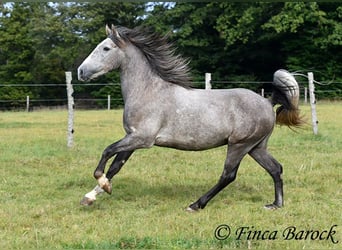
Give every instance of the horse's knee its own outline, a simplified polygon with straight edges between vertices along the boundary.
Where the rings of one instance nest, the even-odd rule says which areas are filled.
[[[93,175],[95,179],[99,179],[103,174],[103,172],[99,170],[95,170],[94,174]]]

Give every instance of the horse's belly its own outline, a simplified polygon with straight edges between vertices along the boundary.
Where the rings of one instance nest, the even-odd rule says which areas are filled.
[[[191,150],[195,151],[204,150],[221,146],[227,144],[228,142],[227,134],[219,133],[214,134],[206,132],[207,133],[200,133],[197,135],[192,133],[193,131],[186,134],[180,133],[176,134],[172,133],[168,134],[162,134],[158,135],[155,141],[155,145],[163,147],[167,147],[174,148],[182,150]]]

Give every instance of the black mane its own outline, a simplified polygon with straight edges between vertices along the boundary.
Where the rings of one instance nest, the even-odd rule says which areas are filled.
[[[168,36],[161,36],[147,28],[139,26],[133,29],[129,29],[124,27],[117,27],[116,29],[120,37],[119,39],[111,37],[114,42],[119,46],[123,46],[122,42],[128,42],[132,44],[142,51],[150,65],[153,71],[165,81],[173,83],[187,88],[191,86],[190,70],[188,66],[189,61],[184,59],[179,55],[175,55],[175,47],[168,40]]]

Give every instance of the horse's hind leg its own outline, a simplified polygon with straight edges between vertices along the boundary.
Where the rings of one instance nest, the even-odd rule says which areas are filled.
[[[243,157],[247,154],[248,150],[246,149],[246,145],[240,144],[235,144],[230,146],[229,146],[223,172],[217,184],[205,194],[187,208],[187,211],[196,211],[204,208],[211,199],[229,184],[235,180],[240,163]]]
[[[271,209],[275,209],[283,206],[283,189],[282,172],[282,168],[281,164],[270,155],[267,150],[265,145],[261,145],[261,146],[255,148],[251,151],[249,152],[250,156],[260,164],[272,177],[274,182],[275,196],[275,201],[271,204],[265,205],[265,208]]]

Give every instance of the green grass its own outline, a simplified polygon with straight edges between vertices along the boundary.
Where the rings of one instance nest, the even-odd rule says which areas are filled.
[[[276,249],[342,249],[341,187],[342,155],[342,102],[324,102],[317,105],[319,124],[319,135],[313,136],[310,126],[295,133],[285,127],[276,127],[269,143],[269,150],[284,166],[285,207],[274,211],[263,210],[263,205],[273,201],[273,183],[268,174],[248,156],[243,160],[236,180],[209,203],[205,209],[197,213],[186,213],[184,209],[215,184],[221,173],[225,156],[226,147],[200,152],[187,152],[155,147],[151,149],[137,151],[113,181],[113,195],[100,195],[92,207],[79,206],[80,199],[97,184],[92,175],[103,149],[112,142],[121,138],[124,134],[121,123],[122,111],[75,111],[75,146],[71,149],[66,148],[67,124],[67,111],[15,112],[0,112],[0,249],[27,248],[104,249],[123,248],[206,249],[227,248]],[[336,224],[334,239],[340,242],[334,245],[330,240],[283,240],[282,233],[285,228],[293,225],[299,230],[328,230]],[[237,239],[236,230],[244,226],[263,231],[278,231],[277,240]],[[219,241],[214,236],[214,230],[223,223],[230,226],[232,234],[227,240]],[[310,121],[310,106],[301,106],[303,111]]]

